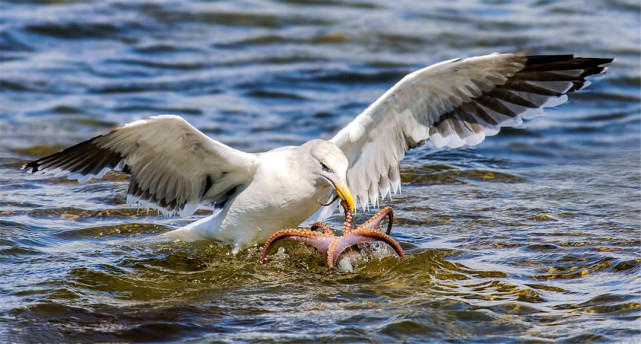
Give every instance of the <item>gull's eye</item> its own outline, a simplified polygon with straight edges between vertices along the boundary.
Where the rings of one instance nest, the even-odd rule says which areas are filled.
[[[327,172],[331,172],[331,170],[325,163],[321,162],[320,163],[322,167],[323,171]]]

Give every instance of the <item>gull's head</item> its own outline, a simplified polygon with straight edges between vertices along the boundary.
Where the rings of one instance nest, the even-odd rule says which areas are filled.
[[[349,163],[346,157],[340,148],[333,143],[325,140],[313,140],[304,144],[301,148],[309,150],[309,154],[310,158],[309,162],[312,172],[320,185],[328,185],[332,187],[340,198],[347,203],[351,211],[354,211],[354,201],[351,193],[347,185],[346,178]]]

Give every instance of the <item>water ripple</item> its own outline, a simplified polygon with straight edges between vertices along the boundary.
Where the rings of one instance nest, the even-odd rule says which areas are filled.
[[[181,1],[7,1],[0,6],[0,342],[206,342],[365,342],[633,342],[641,337],[637,323],[641,314],[639,212],[641,106],[638,26],[641,7],[636,1],[610,0],[581,4],[547,1],[490,1],[474,2],[243,0],[223,2]],[[159,113],[179,114],[212,137],[238,149],[254,152],[334,134],[404,75],[424,65],[456,57],[513,50],[617,58],[604,79],[519,129],[507,129],[476,147],[437,151],[428,146],[408,152],[402,169],[403,193],[384,201],[395,208],[394,236],[409,255],[400,262],[385,245],[366,248],[365,254],[352,256],[355,274],[328,270],[322,256],[300,242],[279,245],[266,265],[258,265],[259,247],[232,256],[230,248],[211,243],[177,243],[159,239],[157,235],[212,213],[205,208],[189,219],[162,217],[159,213],[125,206],[126,175],[113,173],[81,185],[63,178],[29,176],[18,170],[27,161],[107,131],[117,125]],[[357,223],[369,215],[357,213]],[[329,223],[339,229],[339,217]]]

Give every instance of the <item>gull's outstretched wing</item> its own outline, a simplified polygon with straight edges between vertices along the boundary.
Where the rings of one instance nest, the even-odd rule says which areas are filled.
[[[224,203],[246,184],[250,183],[253,176],[255,155],[236,150],[209,138],[178,116],[162,115],[130,123],[116,129],[105,135],[99,136],[71,147],[59,152],[24,165],[23,169],[35,173],[42,173],[58,176],[68,174],[70,178],[85,181],[92,177],[102,177],[108,170],[116,169],[132,175],[128,192],[128,202],[143,201],[145,206],[149,206],[171,214],[179,211],[183,215],[192,215],[199,203],[214,202],[219,206]]]
[[[379,192],[383,197],[400,189],[399,165],[406,151],[429,139],[437,147],[454,147],[479,144],[486,136],[495,135],[501,127],[521,125],[523,119],[533,115],[542,108],[559,105],[567,100],[566,93],[578,90],[588,85],[586,77],[604,72],[604,65],[614,61],[609,58],[582,58],[571,55],[529,56],[514,54],[498,54],[445,61],[414,72],[406,76],[358,116],[330,140],[340,146],[350,162],[347,178],[349,188],[357,197],[357,202],[364,208],[371,202],[376,206]]]

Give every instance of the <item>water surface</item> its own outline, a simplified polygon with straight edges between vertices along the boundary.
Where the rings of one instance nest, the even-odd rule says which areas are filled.
[[[353,1],[102,1],[2,1],[0,14],[0,342],[303,342],[474,342],[542,343],[639,342],[641,243],[640,7],[637,1]],[[188,219],[168,218],[124,206],[127,178],[117,173],[82,185],[62,178],[33,177],[18,170],[23,163],[110,130],[113,126],[160,113],[178,114],[212,137],[238,149],[256,152],[320,137],[328,139],[404,75],[429,64],[456,57],[518,50],[534,53],[574,53],[578,55],[617,58],[605,78],[519,129],[505,130],[476,147],[437,150],[425,147],[410,152],[403,163],[403,193],[383,203],[394,206],[397,220],[393,234],[409,255],[406,259],[367,257],[352,274],[327,269],[321,256],[302,244],[287,244],[265,265],[258,265],[258,247],[231,256],[229,248],[210,243],[169,243],[156,240],[157,235],[203,216],[207,208]],[[339,215],[329,223],[340,228]],[[369,215],[358,213],[358,223]]]

